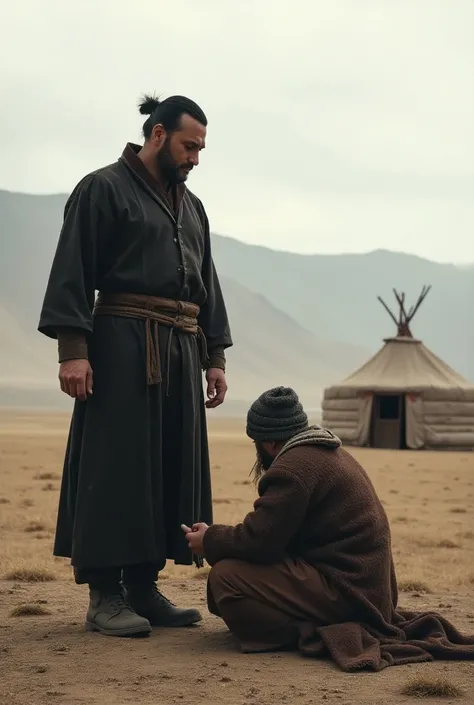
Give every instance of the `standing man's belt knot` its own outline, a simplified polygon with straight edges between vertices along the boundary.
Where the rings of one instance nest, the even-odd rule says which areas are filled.
[[[198,323],[198,318],[200,310],[199,306],[190,302],[180,301],[145,295],[118,293],[108,294],[100,292],[97,298],[94,309],[94,315],[110,315],[126,317],[144,320],[146,327],[146,373],[148,385],[160,384],[163,380],[158,337],[158,328],[160,324],[169,328],[166,356],[166,393],[169,393],[169,374],[172,339],[175,330],[196,336],[202,368],[206,369],[209,363],[206,338]]]

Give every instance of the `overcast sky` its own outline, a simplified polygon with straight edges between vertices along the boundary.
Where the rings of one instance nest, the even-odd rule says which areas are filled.
[[[204,201],[213,230],[249,242],[302,252],[348,252],[384,248],[407,251],[441,261],[474,262],[474,0],[198,0],[16,0],[2,5],[0,56],[0,188],[37,193],[68,192],[85,173],[116,160],[127,141],[140,142],[142,119],[135,106],[141,93],[184,94],[195,99],[209,116],[207,148],[187,185]]]

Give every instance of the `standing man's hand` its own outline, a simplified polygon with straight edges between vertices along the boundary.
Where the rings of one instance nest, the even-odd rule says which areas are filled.
[[[207,389],[207,394],[208,400],[205,405],[209,409],[215,408],[222,404],[224,401],[227,390],[226,380],[224,371],[219,368],[211,368],[206,371]]]
[[[92,395],[93,389],[93,374],[91,366],[87,359],[73,359],[64,361],[60,364],[59,377],[61,390],[73,398],[84,402],[88,396]]]

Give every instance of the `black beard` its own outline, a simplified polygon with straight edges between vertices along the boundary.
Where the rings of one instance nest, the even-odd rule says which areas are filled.
[[[180,168],[172,158],[169,147],[168,137],[162,148],[158,153],[156,158],[157,160],[158,170],[165,182],[170,186],[174,186],[186,180],[180,172]]]
[[[258,481],[264,473],[266,471],[270,468],[275,458],[267,452],[263,447],[261,441],[255,441],[255,445],[256,451],[257,456],[256,461],[253,467],[252,472],[255,482],[259,482]]]

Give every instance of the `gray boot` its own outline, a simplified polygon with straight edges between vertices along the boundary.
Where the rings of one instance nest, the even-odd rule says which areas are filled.
[[[126,601],[121,586],[115,588],[103,589],[90,588],[90,602],[85,625],[86,631],[96,631],[108,636],[128,637],[149,635],[152,630],[150,623],[147,619],[136,614]]]
[[[193,608],[178,608],[158,590],[156,583],[152,582],[139,585],[126,586],[126,597],[127,601],[135,612],[148,620],[152,626],[173,627],[185,627],[190,626],[202,620],[202,616],[198,610]]]

